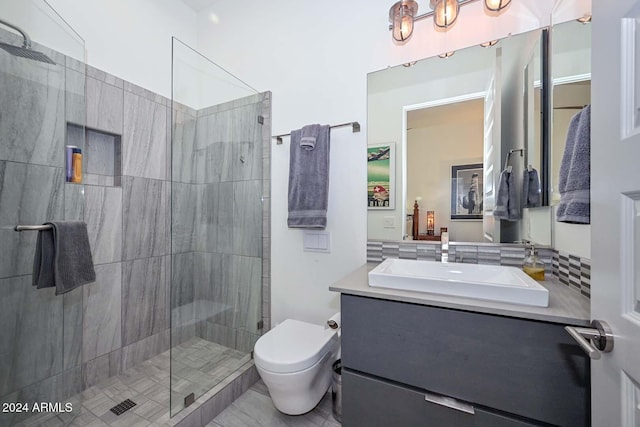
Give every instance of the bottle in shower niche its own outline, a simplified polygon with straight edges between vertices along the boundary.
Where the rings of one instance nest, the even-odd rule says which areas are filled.
[[[76,147],[73,150],[72,158],[73,170],[72,182],[77,183],[82,183],[82,152],[80,148]]]
[[[74,169],[73,168],[73,150],[78,148],[77,146],[67,145],[65,148],[65,176],[66,182],[73,182]]]
[[[544,262],[540,261],[536,253],[534,245],[532,245],[529,255],[524,261],[523,267],[523,271],[535,280],[540,281],[545,281],[545,275]]]

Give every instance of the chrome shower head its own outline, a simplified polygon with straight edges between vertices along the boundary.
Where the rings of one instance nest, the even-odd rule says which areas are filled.
[[[15,56],[21,57],[37,61],[55,65],[56,63],[49,58],[49,57],[42,53],[31,49],[31,40],[28,34],[20,28],[14,25],[0,19],[0,24],[4,25],[20,33],[24,39],[22,47],[19,47],[1,42],[0,43],[0,48]]]
[[[19,47],[0,42],[0,48],[15,56],[21,57],[37,61],[51,64],[55,65],[56,63],[43,53],[27,48]]]

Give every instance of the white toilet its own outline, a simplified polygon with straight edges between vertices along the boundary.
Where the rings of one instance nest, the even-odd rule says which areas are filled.
[[[310,411],[319,403],[331,384],[332,364],[336,359],[339,348],[339,337],[336,330],[292,319],[287,319],[258,339],[254,347],[254,362],[258,372],[268,389],[275,406],[281,412],[291,415],[299,415]]]

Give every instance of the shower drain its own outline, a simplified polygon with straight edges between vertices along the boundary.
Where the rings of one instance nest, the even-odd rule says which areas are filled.
[[[118,416],[119,416],[133,407],[136,406],[136,403],[129,399],[127,399],[112,408],[109,410]]]

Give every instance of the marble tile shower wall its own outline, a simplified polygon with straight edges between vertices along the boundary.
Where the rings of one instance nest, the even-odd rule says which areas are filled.
[[[544,264],[546,273],[558,277],[560,282],[573,287],[586,297],[590,299],[590,274],[591,264],[590,259],[582,258],[550,248],[537,248],[538,257]],[[527,247],[519,245],[453,244],[449,248],[449,262],[503,265],[521,267],[528,252]],[[387,258],[395,258],[440,261],[442,256],[440,243],[431,243],[399,242],[368,240],[367,245],[367,262],[380,262]]]
[[[199,182],[184,168],[174,168],[174,193],[171,197],[171,118],[176,117],[175,135],[186,143],[174,150],[174,163],[195,144],[195,122],[199,113],[177,104],[172,111],[170,100],[43,47],[37,46],[60,65],[50,66],[0,54],[0,85],[4,97],[0,109],[0,285],[0,343],[0,402],[59,401],[168,349],[170,341],[171,296],[170,273],[178,283],[180,267],[201,266],[199,277],[211,266],[209,257],[217,259],[227,268],[217,273],[252,283],[239,296],[241,305],[261,304],[260,284],[269,293],[268,269],[260,275],[260,262],[268,264],[268,227],[258,235],[226,235],[229,251],[201,251],[188,262],[176,255],[171,269],[171,205],[184,197],[180,184],[196,185],[185,191],[200,194],[197,204],[183,213],[194,220],[193,235],[187,242],[174,241],[174,245],[191,245],[210,222],[220,218],[220,236],[225,236],[225,224],[237,232],[255,222],[269,223],[269,148],[260,151],[260,165],[248,154],[242,158],[256,171],[239,170],[230,182]],[[18,233],[12,230],[16,224],[34,224],[61,219],[83,219],[87,224],[96,273],[96,282],[57,297],[52,289],[37,290],[30,285],[36,233]],[[84,124],[97,132],[121,136],[122,180],[97,186],[98,180],[82,185],[65,183],[64,152],[67,123]],[[216,206],[232,206],[232,212],[206,213],[208,190]],[[270,124],[269,93],[258,97],[266,124]],[[196,334],[196,322],[180,330],[182,340]],[[262,190],[265,202],[251,208],[245,206],[247,198],[260,197]],[[0,426],[13,424],[17,419],[0,413]],[[234,315],[232,325],[257,332],[241,322],[240,315]],[[238,142],[237,153],[248,153],[247,139]],[[15,36],[2,32],[0,40],[15,43]],[[253,324],[259,314],[258,310],[248,317]],[[270,126],[259,130],[270,137]],[[217,157],[210,153],[210,168]],[[269,311],[262,312],[268,326]],[[183,281],[194,284],[195,276]],[[226,147],[233,155],[235,146]],[[196,167],[200,174],[207,170]]]
[[[180,111],[177,118],[181,125],[178,134],[185,139],[173,153],[173,190],[172,199],[174,218],[173,245],[175,277],[190,277],[177,287],[174,280],[172,300],[179,302],[180,310],[175,311],[174,324],[193,325],[197,336],[244,352],[250,351],[261,331],[257,323],[262,320],[267,328],[271,316],[264,310],[263,295],[269,295],[269,271],[263,268],[269,261],[269,190],[270,93],[262,93],[194,112]]]

